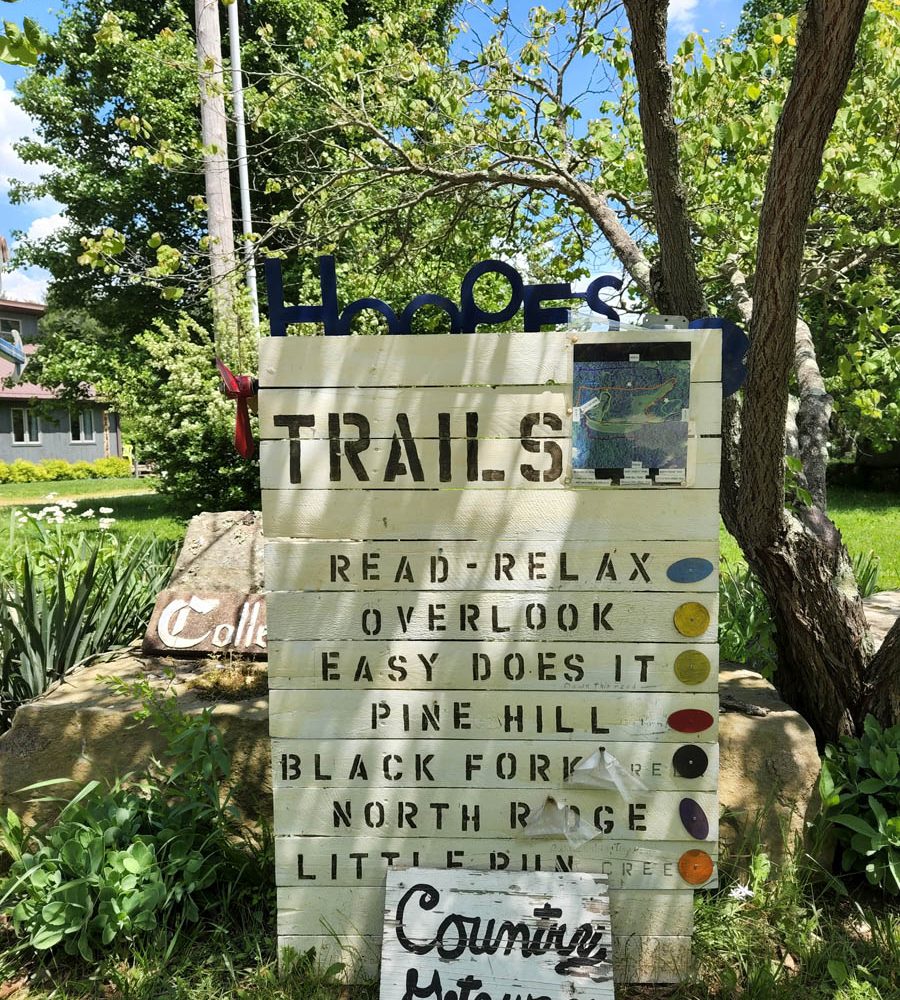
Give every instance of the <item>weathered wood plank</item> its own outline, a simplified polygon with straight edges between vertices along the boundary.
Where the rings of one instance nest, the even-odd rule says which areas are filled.
[[[655,937],[635,935],[619,936],[613,935],[613,961],[615,981],[619,983],[676,983],[691,971],[691,938],[687,936],[663,936]],[[381,950],[381,937],[348,934],[338,937],[330,932],[310,935],[285,935],[278,938],[279,953],[289,949],[298,954],[305,954],[311,949],[315,949],[317,966],[325,971],[338,961],[346,966],[342,976],[346,981],[357,983],[377,977]]]
[[[560,738],[619,741],[656,741],[665,743],[708,742],[717,739],[718,698],[716,693],[694,694],[661,693],[651,698],[630,693],[520,692],[503,697],[493,692],[399,692],[375,691],[361,696],[356,692],[320,690],[271,690],[269,707],[270,735],[277,738],[330,739],[445,739],[460,740],[501,738],[513,741]],[[668,720],[676,712],[686,709],[707,712],[711,724],[688,735],[672,727]]]
[[[706,540],[718,537],[718,489],[641,489],[639,495],[627,489],[584,488],[567,491],[505,491],[439,490],[431,492],[400,490],[318,491],[262,490],[263,529],[267,538],[452,540],[473,539],[491,543],[501,540],[530,542],[549,541],[644,540]]]
[[[570,546],[555,541],[538,545],[459,542],[383,542],[375,546],[368,543],[278,539],[265,545],[266,585],[269,591],[414,591],[437,586],[444,590],[515,591],[690,591],[716,593],[718,589],[718,545],[716,541],[695,542],[651,541],[586,542]],[[694,579],[687,579],[679,569],[693,570]]]
[[[691,382],[718,382],[721,374],[721,332],[706,330],[683,330],[667,332],[631,329],[614,333],[560,332],[492,334],[485,336],[418,335],[414,337],[364,336],[349,338],[294,336],[259,340],[260,384],[262,389],[288,387],[471,386],[571,384],[572,380],[572,344],[623,342],[632,343],[654,343],[666,340],[691,341]]]
[[[265,440],[260,443],[261,483],[263,489],[284,490],[415,490],[419,491],[472,489],[479,490],[561,490],[570,488],[571,442],[567,440],[545,442],[545,447],[555,449],[537,454],[526,451],[517,439],[489,439],[477,442],[477,469],[471,474],[468,465],[470,442],[464,439],[454,439],[444,444],[432,439],[416,442],[413,453],[421,468],[416,471],[406,450],[398,452],[403,471],[395,475],[389,472],[396,447],[393,441],[374,440],[356,457],[367,478],[361,478],[343,457],[336,465],[340,480],[333,479],[331,443],[327,440],[291,441],[283,439]],[[712,489],[719,483],[720,438],[692,438],[688,440],[687,482],[691,488]],[[662,484],[626,487],[630,489],[677,490],[686,487]],[[450,467],[442,480],[440,473],[441,455],[446,455]],[[584,485],[577,488],[594,490],[602,487]],[[296,447],[296,459],[291,461],[291,447]]]
[[[614,1000],[610,906],[604,876],[557,872],[530,873],[526,880],[515,874],[464,870],[452,871],[421,869],[389,871],[386,882],[380,996],[384,1000],[405,1000],[424,989],[442,993],[463,979],[476,984],[486,997],[504,995],[514,983],[517,990],[552,1000],[573,1000],[588,995],[595,1000]],[[661,907],[674,917],[680,916],[670,899]],[[657,906],[661,901],[646,899],[646,905]],[[620,896],[619,908],[629,909]],[[628,925],[624,913],[618,925]]]
[[[563,838],[487,838],[469,833],[462,837],[432,837],[420,839],[372,834],[351,838],[275,836],[275,862],[277,886],[317,885],[324,886],[382,886],[389,861],[396,866],[516,871],[567,870],[606,874],[611,889],[678,891],[690,888],[678,872],[678,858],[699,846],[696,840],[652,841],[595,839],[575,849]],[[717,845],[706,842],[700,846],[716,863]],[[711,879],[702,887],[709,888],[718,882],[715,867]]]
[[[551,413],[560,417],[560,426],[555,428],[540,422],[530,426],[528,436],[543,438],[571,438],[572,384],[542,388],[499,386],[474,389],[434,387],[427,388],[293,389],[267,389],[259,394],[260,437],[264,440],[294,437],[304,440],[329,439],[329,414],[350,412],[364,414],[369,421],[371,439],[392,438],[397,429],[396,414],[407,414],[411,435],[418,440],[439,437],[436,413],[451,413],[450,431],[453,437],[466,437],[465,412],[479,413],[477,438],[518,438],[522,432],[522,418],[529,413]],[[717,435],[721,433],[721,388],[718,382],[693,382],[690,387],[690,422],[692,435]],[[283,419],[276,426],[275,415],[301,415],[313,417],[309,426],[296,426],[291,433]],[[353,438],[358,435],[342,423],[340,427],[341,436]]]
[[[316,640],[339,641],[350,636],[384,641],[437,639],[486,642],[496,639],[520,642],[565,640],[607,642],[714,642],[717,635],[718,594],[690,595],[652,592],[630,593],[603,593],[602,588],[591,594],[532,595],[499,591],[486,595],[473,591],[420,591],[414,594],[389,592],[301,593],[278,591],[267,595],[268,628],[282,640]],[[686,605],[703,607],[689,636],[682,634],[676,626],[676,615]]]
[[[274,829],[277,835],[345,838],[378,835],[417,838],[472,835],[525,838],[548,801],[547,790],[501,792],[482,788],[451,789],[420,786],[376,789],[331,786],[324,788],[282,788],[274,799]],[[679,840],[687,834],[679,814],[679,804],[684,797],[682,792],[640,792],[627,804],[619,793],[598,789],[578,789],[555,794],[555,802],[568,806],[566,813],[552,804],[546,805],[546,813],[589,836],[603,836],[624,840]],[[717,841],[718,822],[716,795],[699,791],[691,796],[707,816],[709,833],[694,846],[704,849]]]
[[[347,934],[357,932],[364,936],[381,934],[385,905],[384,879],[380,886],[352,887],[316,886],[282,887],[278,889],[278,932],[281,937],[322,932],[323,924],[316,925],[310,915],[320,913],[323,921],[336,928],[342,924]],[[609,914],[615,935],[681,936],[690,934],[693,926],[693,891],[616,890],[609,888]],[[541,876],[553,876],[552,872],[528,872],[520,889],[528,893],[528,880],[538,881]],[[410,869],[417,879],[424,879],[423,869]],[[467,873],[459,870],[458,877],[462,880]]]
[[[268,675],[270,689],[320,688],[330,690],[450,690],[559,691],[716,692],[718,683],[718,648],[716,644],[634,643],[515,643],[496,640],[490,643],[454,642],[414,642],[270,640],[268,648]],[[695,668],[686,672],[684,663]]]
[[[331,784],[344,785],[357,781],[367,788],[383,788],[413,781],[429,786],[464,789],[473,785],[484,788],[548,790],[577,787],[578,774],[572,775],[573,769],[598,751],[598,741],[545,740],[528,747],[506,740],[432,741],[427,747],[411,740],[345,740],[326,742],[314,739],[274,739],[272,743],[273,763],[273,787],[320,787]],[[704,771],[691,779],[678,774],[672,758],[680,747],[669,744],[632,742],[616,743],[604,739],[602,745],[628,776],[652,791],[679,789],[686,794],[715,790],[718,766],[718,744],[694,744],[707,760]]]

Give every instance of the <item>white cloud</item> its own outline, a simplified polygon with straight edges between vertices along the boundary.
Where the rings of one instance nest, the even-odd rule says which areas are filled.
[[[13,91],[8,88],[4,80],[0,77],[0,138],[0,192],[7,191],[13,179],[30,182],[38,181],[45,169],[45,164],[25,164],[14,150],[13,145],[17,140],[35,135],[34,123],[31,118],[19,107],[13,103]]]
[[[48,284],[51,279],[49,272],[37,267],[4,272],[2,282],[2,294],[4,298],[21,301],[45,302]]]
[[[671,0],[669,7],[669,27],[681,33],[686,33],[694,29],[694,20],[699,0]]]
[[[42,216],[34,219],[30,224],[24,237],[29,240],[43,240],[67,224],[69,220],[63,213],[57,212],[48,216]]]

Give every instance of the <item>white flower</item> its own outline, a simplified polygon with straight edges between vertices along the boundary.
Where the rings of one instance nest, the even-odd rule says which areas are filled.
[[[754,896],[754,892],[747,885],[739,884],[731,889],[728,893],[729,897],[741,900],[751,898]]]
[[[25,515],[20,514],[16,519],[19,524],[24,525],[29,523],[29,517]]]
[[[58,502],[58,506],[66,510],[71,510],[76,509],[78,505],[76,501],[67,499],[65,499]]]
[[[95,517],[95,513],[92,508],[88,508],[81,512],[79,516],[84,519],[91,518]]]
[[[104,515],[108,515],[113,513],[113,508],[100,506],[99,509],[99,513]]]
[[[109,517],[99,518],[98,525],[101,530],[106,530],[114,524],[117,519]]]
[[[46,500],[51,501],[55,499],[59,494],[55,492],[52,492],[47,494],[44,498]]]

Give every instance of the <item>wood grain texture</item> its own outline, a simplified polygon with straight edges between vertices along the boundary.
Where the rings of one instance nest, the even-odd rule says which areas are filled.
[[[495,639],[520,642],[565,640],[607,642],[685,642],[685,637],[676,627],[675,614],[686,602],[682,593],[605,593],[600,589],[590,594],[525,595],[496,592],[487,595],[474,591],[420,591],[414,594],[378,593],[300,593],[278,591],[268,595],[266,605],[269,628],[279,639],[340,641],[350,636],[384,641],[444,639],[488,643]],[[692,595],[690,603],[699,603],[708,613],[707,626],[701,633],[691,633],[690,642],[715,642],[717,635],[718,594]]]
[[[261,488],[272,490],[404,490],[419,491],[448,490],[506,491],[511,489],[535,491],[570,489],[571,445],[569,439],[552,443],[562,454],[562,474],[549,481],[528,479],[526,475],[550,475],[552,458],[548,453],[534,454],[524,450],[519,439],[488,439],[478,442],[478,479],[469,480],[467,470],[468,440],[457,438],[448,443],[451,478],[442,482],[439,477],[440,442],[431,439],[416,442],[415,453],[421,465],[422,481],[415,481],[406,451],[401,452],[405,472],[387,481],[385,477],[394,447],[393,441],[375,440],[357,457],[369,479],[362,480],[343,459],[340,464],[342,479],[331,481],[330,441],[316,440],[299,442],[300,482],[294,482],[289,452],[292,442],[285,439],[265,440],[260,443]],[[721,439],[712,437],[690,437],[687,448],[687,488],[714,489],[718,484]],[[645,486],[628,486],[628,490],[684,490],[683,485],[649,484]],[[579,489],[595,491],[604,487],[596,485],[575,485]]]
[[[691,341],[691,381],[718,382],[721,374],[721,333],[714,330],[649,331],[645,329],[631,329],[613,332],[590,332],[496,333],[467,336],[423,335],[412,337],[388,336],[261,338],[259,345],[260,389],[289,387],[470,386],[572,384],[572,343],[651,343],[667,340]]]
[[[606,874],[611,889],[678,891],[690,888],[679,874],[678,859],[687,851],[696,849],[698,843],[691,839],[655,842],[598,838],[575,849],[563,838],[486,838],[481,836],[412,838],[374,835],[370,832],[338,840],[331,837],[275,836],[276,883],[280,886],[383,886],[389,859],[395,866],[520,871],[572,870]],[[717,845],[709,843],[702,845],[716,863]],[[704,889],[716,886],[716,869]]]
[[[656,741],[664,743],[710,742],[717,734],[718,694],[687,694],[661,693],[650,699],[629,693],[606,693],[556,692],[552,697],[545,693],[517,692],[501,698],[492,692],[373,692],[360,697],[356,692],[312,690],[271,690],[269,710],[270,736],[280,738],[327,739],[353,739],[470,740],[475,736],[485,740],[496,738],[519,741],[560,738],[620,741]],[[668,726],[669,715],[686,708],[702,710],[712,715],[712,727],[688,737]]]
[[[397,490],[321,491],[262,490],[263,529],[267,539],[282,537],[322,539],[447,540],[478,539],[481,544],[492,544],[500,540],[531,542],[544,541],[648,540],[708,540],[718,537],[718,489],[671,489],[630,491],[626,489],[583,488],[566,491],[501,491],[443,490],[430,492]]]
[[[588,995],[595,1000],[614,1000],[610,907],[604,876],[550,872],[529,873],[526,879],[513,873],[418,869],[388,871],[385,893],[383,946],[379,996],[384,1000],[403,1000],[417,989],[440,983],[443,991],[469,976],[487,996],[501,996],[515,983],[518,990],[553,1000],[570,1000]],[[664,908],[675,916],[674,900],[667,900]],[[655,907],[662,901],[654,899],[647,904]],[[624,914],[619,925],[627,925]],[[620,897],[619,906],[628,908]]]
[[[474,786],[483,788],[545,790],[550,793],[562,788],[574,788],[572,769],[597,751],[600,741],[545,740],[526,746],[506,740],[481,739],[463,741],[437,740],[427,744],[409,740],[344,740],[327,742],[314,739],[276,739],[272,740],[273,770],[272,781],[274,789],[352,784],[351,775],[368,789],[389,788],[399,783],[414,781],[435,787],[465,789]],[[680,777],[673,766],[673,755],[678,748],[669,744],[632,742],[618,743],[602,740],[602,747],[635,779],[650,791],[681,789],[685,794],[715,790],[718,766],[718,744],[699,744],[709,760],[705,774],[692,779]]]
[[[505,837],[532,843],[542,838],[528,837],[529,823],[536,823],[548,799],[548,790],[511,791],[504,794],[494,789],[476,788],[452,789],[416,786],[373,789],[330,786],[326,788],[281,788],[274,800],[274,828],[276,835],[347,838],[369,835],[406,837],[420,840],[435,836],[460,836]],[[550,804],[547,809],[571,828],[577,825],[589,836],[605,836],[620,840],[681,840],[687,835],[678,813],[682,792],[638,792],[628,804],[617,791],[579,789],[556,793],[555,802],[568,808],[565,815]],[[691,797],[701,805],[710,820],[708,838],[693,845],[709,852],[718,835],[716,795],[699,791]]]
[[[592,541],[570,546],[557,542],[530,545],[519,542],[501,545],[470,542],[382,542],[375,546],[367,543],[278,539],[265,545],[265,581],[269,591],[411,591],[437,586],[444,590],[578,592],[690,591],[716,593],[718,589],[718,545],[716,541],[674,542]],[[705,559],[712,565],[710,575],[693,582],[675,582],[666,573],[673,565],[686,558]]]
[[[713,643],[682,645],[674,643],[612,643],[540,642],[524,644],[495,640],[489,644],[464,642],[354,641],[325,642],[281,639],[268,642],[268,676],[270,689],[379,690],[452,690],[557,691],[713,692],[717,691],[718,646]],[[698,684],[683,683],[674,672],[676,658],[687,649],[703,655],[711,666],[706,678]]]
[[[656,937],[645,935],[630,935],[622,937],[613,934],[614,957],[613,961],[615,981],[619,983],[676,983],[689,973],[691,965],[691,936],[668,935]],[[311,949],[315,950],[316,967],[324,971],[337,962],[345,966],[340,978],[352,983],[366,982],[377,978],[381,951],[381,936],[364,936],[349,934],[321,933],[306,935],[279,935],[278,940],[279,953],[289,948],[297,954],[305,954]]]
[[[345,933],[367,936],[380,934],[385,910],[385,889],[383,885],[368,887],[321,887],[317,886],[285,887],[278,888],[278,934],[282,936],[322,933],[324,924],[316,924],[313,914],[320,913],[322,920],[336,928],[342,924]],[[653,936],[690,935],[693,925],[693,893],[690,889],[670,892],[649,890],[621,890],[609,889],[609,911],[614,935],[644,934]],[[512,882],[527,891],[529,878],[537,882],[543,874],[553,876],[552,872],[530,872],[523,875],[523,883]],[[454,874],[462,882],[470,873],[460,870]],[[423,869],[409,869],[420,874]]]
[[[397,429],[396,414],[408,414],[410,429],[416,440],[439,437],[436,413],[451,413],[451,434],[455,437],[465,437],[465,412],[479,413],[477,438],[519,438],[523,415],[531,413],[553,413],[560,417],[562,425],[557,431],[539,422],[530,430],[530,436],[542,438],[571,438],[572,384],[547,387],[492,386],[474,389],[434,387],[416,388],[365,388],[265,389],[259,395],[259,433],[263,441],[290,437],[287,426],[275,426],[275,414],[312,415],[312,426],[296,428],[295,434],[300,440],[329,439],[328,414],[351,412],[365,414],[370,423],[371,439],[391,438]],[[721,431],[721,388],[719,382],[692,382],[690,386],[689,419],[691,435],[718,435]]]

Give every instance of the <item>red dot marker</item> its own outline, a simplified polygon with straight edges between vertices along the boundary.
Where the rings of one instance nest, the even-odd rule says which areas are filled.
[[[714,721],[712,715],[705,711],[697,709],[681,709],[670,714],[667,721],[670,728],[683,733],[698,733],[710,728]]]

